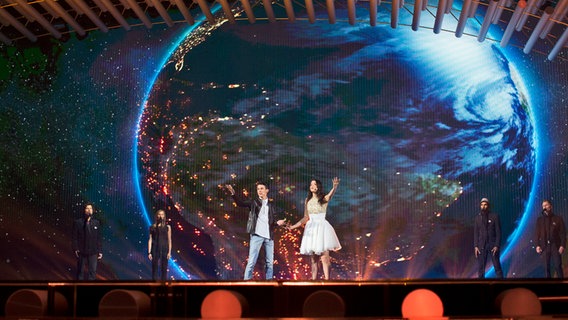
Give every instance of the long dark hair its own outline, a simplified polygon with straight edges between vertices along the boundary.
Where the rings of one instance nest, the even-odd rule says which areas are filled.
[[[326,199],[325,198],[325,194],[323,190],[322,183],[320,180],[316,179],[312,179],[311,181],[310,179],[310,184],[308,186],[308,193],[306,201],[307,203],[313,196],[312,192],[310,190],[310,186],[312,181],[315,181],[317,188],[316,196],[320,205],[327,203]]]

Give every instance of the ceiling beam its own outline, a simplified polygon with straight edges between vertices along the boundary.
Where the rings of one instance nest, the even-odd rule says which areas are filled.
[[[398,25],[399,12],[401,3],[402,0],[392,0],[391,7],[391,24],[390,22],[391,28],[395,29]]]
[[[148,17],[140,7],[135,0],[122,0],[120,1],[127,4],[126,8],[127,7],[128,7],[132,10],[133,10],[136,15],[143,23],[146,27],[147,29],[151,29],[153,24],[152,23]]]
[[[104,33],[108,32],[108,28],[91,9],[81,0],[65,0],[69,3],[72,3],[76,6]]]
[[[453,0],[447,0],[445,6],[445,13],[448,14],[450,13],[453,6]]]
[[[530,15],[531,10],[532,12],[531,8],[535,7],[536,0],[529,0],[527,4],[527,5],[523,11],[523,13],[519,19],[518,23],[517,21],[516,31],[521,31],[526,23],[527,20]]]
[[[336,16],[335,11],[334,0],[326,0],[326,7],[328,16],[328,20],[330,24],[335,24],[336,22]]]
[[[510,39],[514,31],[518,21],[522,14],[527,4],[525,0],[520,0],[517,4],[517,5],[511,18],[508,23],[507,27],[502,37],[500,44],[501,48],[507,46]]]
[[[420,20],[422,9],[422,0],[415,0],[413,11],[412,29],[413,31],[417,31],[420,25]],[[464,0],[466,1],[468,0]]]
[[[492,23],[497,25],[501,17],[503,10],[506,5],[507,0],[500,0],[493,17],[492,19]]]
[[[123,16],[113,4],[108,0],[99,0],[101,4],[105,7],[120,25],[127,31],[131,29],[131,27],[124,18]]]
[[[369,3],[369,17],[370,25],[372,26],[376,26],[377,20],[377,16],[378,6],[380,2],[380,0],[370,0]]]
[[[349,23],[350,25],[354,25],[356,21],[356,13],[355,0],[347,0],[348,18]]]
[[[527,54],[531,51],[536,42],[539,38],[540,34],[546,25],[550,16],[554,13],[554,8],[549,6],[549,7],[545,8],[545,9],[536,26],[532,31],[531,35],[528,40],[523,50],[524,53]]]
[[[196,0],[200,8],[206,17],[206,18],[210,24],[214,25],[216,22],[216,21],[206,1],[204,0]]]
[[[482,42],[486,39],[486,35],[492,22],[492,19],[498,4],[499,4],[499,0],[490,0],[489,6],[486,12],[480,31],[478,35],[478,42]]]
[[[169,27],[173,27],[173,21],[159,0],[148,0],[147,3],[148,3],[157,10],[158,13]]]
[[[284,0],[284,3],[288,19],[289,22],[295,22],[295,16],[292,0]]]
[[[475,16],[475,15],[477,11],[478,5],[479,7],[480,0],[473,0],[471,7],[470,5],[469,16],[470,18]]]
[[[462,36],[468,19],[469,17],[469,12],[472,2],[472,0],[464,0],[462,7],[462,10],[459,17],[458,22],[456,29],[455,36],[459,38],[460,37]]]
[[[235,17],[229,4],[227,0],[217,0],[221,5],[224,13],[226,17],[230,23],[234,23],[235,21]],[[175,0],[178,1],[180,0]]]
[[[555,8],[554,12],[545,26],[540,35],[540,38],[543,39],[547,36],[556,22],[559,21],[561,22],[566,15],[567,14],[568,6],[568,0],[561,0],[557,5]]]
[[[3,8],[0,8],[0,17],[3,25],[10,25],[20,32],[23,35],[31,41],[36,42],[38,37],[34,34],[23,25],[15,18]]]
[[[561,37],[560,37],[555,45],[547,57],[548,60],[552,61],[563,48],[566,43],[568,39],[568,28],[566,28],[563,33]]]
[[[255,23],[256,19],[256,18],[253,12],[252,7],[249,1],[247,0],[240,0],[240,1],[243,6],[244,11],[247,16],[249,23]]]
[[[268,21],[272,23],[276,22],[276,20],[275,16],[271,2],[271,0],[262,0],[263,6],[267,15]]]
[[[435,17],[435,21],[433,31],[437,35],[441,30],[442,25],[445,13],[446,1],[447,0],[439,0],[437,10]]]
[[[315,24],[315,11],[314,7],[313,0],[305,0],[306,9],[308,17],[309,22],[313,24],[314,22]]]
[[[41,26],[55,37],[55,38],[60,39],[62,35],[59,31],[52,26],[50,22],[49,22],[31,6],[28,4],[26,0],[13,0],[14,2],[35,19]]]
[[[195,21],[189,10],[185,5],[183,1],[184,0],[174,0],[176,7],[179,9],[186,21],[189,25],[193,25],[195,22]]]
[[[45,0],[42,2],[40,2],[41,5],[50,8],[60,17],[75,30],[75,32],[81,36],[85,36],[86,32],[83,27],[79,25],[77,21],[66,12],[56,1],[52,0]]]

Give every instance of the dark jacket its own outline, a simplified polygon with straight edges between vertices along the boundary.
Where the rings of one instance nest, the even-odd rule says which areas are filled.
[[[234,194],[232,197],[237,206],[242,207],[247,207],[250,209],[247,224],[247,232],[251,234],[255,234],[257,220],[262,204],[261,200],[256,197],[252,200],[244,200]],[[269,200],[268,205],[269,210],[268,211],[269,227],[270,239],[273,239],[273,230],[277,225],[277,220],[276,216],[281,214],[284,212],[278,208]]]
[[[556,215],[551,212],[548,216],[544,215],[544,214],[537,219],[536,228],[536,238],[535,240],[536,246],[544,247],[548,244],[553,244],[557,247],[565,247],[566,241],[566,231],[564,222],[562,217]]]
[[[481,249],[488,247],[492,248],[495,247],[500,247],[501,235],[501,231],[500,220],[498,215],[492,212],[487,212],[487,214],[480,213],[476,217],[474,223],[474,247]]]
[[[102,232],[100,223],[97,219],[91,218],[89,224],[89,230],[87,230],[86,220],[85,218],[81,218],[74,221],[72,239],[72,248],[74,252],[78,250],[81,255],[92,255],[102,253]]]

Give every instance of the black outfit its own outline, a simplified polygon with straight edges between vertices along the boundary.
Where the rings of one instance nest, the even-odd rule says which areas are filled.
[[[95,280],[98,260],[98,256],[102,251],[102,232],[99,221],[93,218],[90,219],[82,218],[74,221],[72,239],[72,247],[74,252],[78,252],[77,265],[77,270],[76,279],[81,281],[81,276],[83,276],[84,280]],[[85,264],[88,264],[88,274],[85,278]]]
[[[503,273],[500,261],[500,251],[501,231],[500,220],[498,215],[489,211],[485,212],[482,211],[476,216],[474,224],[474,247],[476,247],[480,250],[480,254],[477,256],[478,268],[478,278],[485,278],[485,273],[487,256],[491,255],[492,260],[495,271],[496,277],[503,278]],[[496,246],[497,250],[493,255],[491,251]]]
[[[551,267],[557,274],[558,278],[563,278],[562,260],[561,255],[558,251],[561,246],[565,248],[566,240],[566,231],[564,222],[562,217],[558,216],[551,212],[547,214],[543,212],[542,216],[537,219],[536,230],[536,245],[541,247],[544,261],[545,273],[546,278],[552,278]]]
[[[158,267],[159,266],[161,273],[161,280],[166,282],[167,278],[167,272],[168,260],[167,255],[169,250],[168,233],[168,226],[164,224],[165,225],[152,225],[150,228],[150,233],[152,240],[151,250],[150,252],[152,256],[152,279],[155,280],[157,279]]]

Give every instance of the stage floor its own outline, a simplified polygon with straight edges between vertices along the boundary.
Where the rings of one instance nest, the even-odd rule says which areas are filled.
[[[352,318],[395,319],[402,319],[401,307],[404,298],[411,292],[417,289],[427,289],[438,295],[443,304],[444,316],[453,319],[502,319],[497,301],[499,296],[508,289],[525,288],[535,293],[542,306],[542,318],[568,319],[568,281],[559,280],[527,279],[506,279],[502,280],[488,279],[486,280],[395,280],[373,281],[186,281],[160,282],[131,281],[61,282],[0,282],[0,317],[6,317],[6,305],[11,295],[20,289],[47,293],[47,310],[44,315],[49,318],[88,318],[99,317],[99,304],[106,294],[117,289],[142,293],[150,298],[151,306],[145,318],[201,318],[201,304],[207,295],[216,290],[226,290],[237,293],[244,298],[248,306],[243,317],[279,319],[288,318],[302,318],[304,302],[313,293],[323,290],[331,291],[342,299],[345,305],[344,319]],[[61,309],[56,297],[65,299],[66,309]]]

